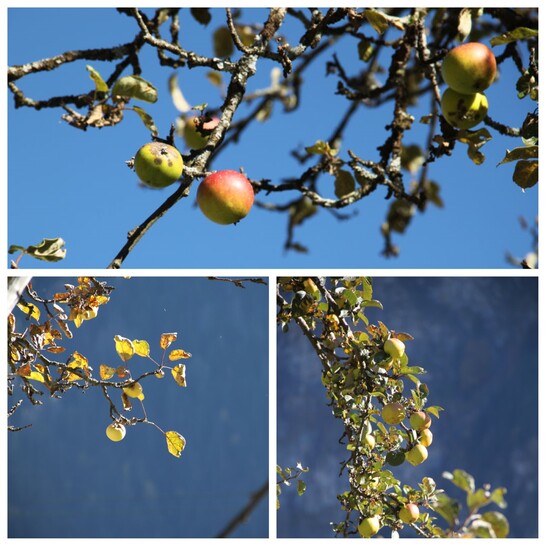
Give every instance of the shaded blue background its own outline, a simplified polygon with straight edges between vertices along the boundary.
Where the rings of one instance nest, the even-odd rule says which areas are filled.
[[[214,537],[246,504],[251,496],[268,480],[268,287],[247,282],[243,290],[230,283],[190,278],[116,278],[107,281],[116,288],[109,303],[101,307],[97,318],[83,323],[79,330],[73,329],[74,341],[64,345],[85,355],[97,375],[100,363],[117,366],[123,363],[115,351],[113,336],[118,334],[131,339],[146,339],[150,344],[152,358],[161,359],[160,334],[178,331],[178,340],[170,348],[182,348],[194,355],[186,363],[188,388],[178,388],[169,372],[161,381],[152,376],[142,380],[148,417],[164,430],[176,430],[187,439],[186,448],[179,459],[168,453],[165,437],[151,425],[128,426],[125,439],[117,444],[108,440],[104,432],[110,421],[108,404],[101,392],[93,388],[84,393],[74,388],[57,400],[43,396],[44,405],[32,408],[26,401],[13,417],[12,425],[32,423],[32,428],[8,436],[8,537]],[[234,537],[268,537],[268,501],[264,496],[246,522],[235,530]],[[51,295],[67,281],[74,284],[74,280],[34,278],[34,288],[42,295]],[[153,363],[135,356],[127,362],[134,374],[149,370]],[[110,389],[111,398],[120,404],[120,393]],[[137,400],[131,413],[142,417]],[[18,388],[10,404],[23,395]],[[20,331],[25,320],[18,317]]]
[[[433,208],[415,218],[406,235],[394,237],[401,246],[401,257],[389,261],[380,255],[384,243],[379,231],[388,207],[383,188],[344,212],[358,214],[341,223],[325,210],[296,230],[295,239],[309,247],[309,254],[284,253],[287,216],[254,207],[250,215],[236,226],[220,226],[208,221],[194,205],[196,188],[154,225],[124,263],[127,268],[290,267],[337,267],[468,268],[507,267],[505,252],[521,257],[531,249],[531,237],[518,226],[520,215],[532,224],[537,214],[537,187],[523,192],[512,182],[513,164],[497,166],[507,150],[521,145],[521,140],[501,136],[492,131],[494,139],[482,148],[487,160],[478,168],[467,158],[466,147],[458,144],[451,158],[443,158],[430,165],[429,177],[441,184],[445,209]],[[9,159],[9,244],[35,245],[45,237],[64,237],[68,250],[66,259],[55,266],[24,257],[21,267],[106,267],[122,247],[127,234],[161,204],[173,190],[152,191],[139,187],[135,174],[124,165],[151,136],[134,112],[127,112],[124,121],[114,128],[78,130],[61,121],[62,109],[14,109],[11,92],[8,97]],[[286,116],[276,104],[271,120],[253,124],[237,146],[227,148],[214,158],[211,170],[244,168],[252,179],[269,179],[275,184],[306,170],[289,153],[327,138],[346,111],[347,101],[335,93],[338,77],[324,75],[333,51],[353,74],[362,66],[357,57],[357,43],[354,39],[343,38],[305,72],[299,109]],[[27,63],[70,50],[112,46],[131,41],[138,31],[135,21],[110,9],[14,9],[9,9],[8,65]],[[37,99],[88,91],[94,87],[84,66],[89,63],[106,78],[112,70],[110,63],[85,61],[66,64],[56,71],[28,76],[16,82],[27,96]],[[393,114],[392,102],[376,110],[360,108],[348,127],[340,157],[347,159],[347,148],[366,159],[378,160],[377,146],[384,142]],[[518,76],[510,60],[500,66],[500,79],[487,90],[492,118],[510,126],[520,126],[528,111],[534,111],[536,103],[516,98],[515,82]],[[153,105],[136,102],[152,115],[163,137],[178,114],[169,96],[167,81],[173,70],[158,66],[155,50],[146,45],[140,56],[143,76],[158,88],[159,101]],[[211,32],[225,24],[225,12],[216,8],[207,29],[197,24],[186,9],[181,11],[181,46],[211,55]],[[180,88],[192,106],[207,102],[212,109],[222,103],[218,90],[205,78],[209,69],[177,70]],[[416,120],[405,142],[425,145],[428,129],[417,121],[431,110],[427,100],[410,110]],[[270,86],[271,61],[259,60],[257,75],[249,81],[248,93]],[[302,35],[302,26],[288,17],[282,31],[293,44]],[[244,8],[241,22],[265,22],[267,11]],[[283,204],[296,198],[294,191],[280,195],[258,197],[263,201]],[[319,187],[326,196],[333,197],[333,178],[324,174]],[[249,111],[245,105],[235,116],[235,122]],[[175,144],[185,153],[184,143],[178,138]],[[493,49],[497,56],[503,52],[502,46]]]
[[[441,488],[465,504],[464,494],[441,476],[442,472],[461,468],[474,475],[477,487],[488,482],[493,487],[506,486],[508,508],[504,511],[511,525],[510,537],[538,537],[538,407],[537,278],[386,278],[374,277],[373,294],[384,305],[384,310],[369,309],[367,315],[373,324],[380,320],[390,329],[411,333],[415,339],[406,344],[410,364],[423,366],[429,373],[421,378],[430,388],[429,405],[439,405],[445,409],[432,426],[434,439],[428,460],[416,468],[406,464],[392,469],[401,481],[416,486],[424,475],[433,477]],[[339,478],[340,462],[347,458],[347,450],[337,443],[343,431],[342,424],[332,417],[321,381],[320,364],[308,341],[294,323],[286,335],[278,333],[278,463],[283,466],[294,466],[298,460],[311,469],[304,477],[308,491],[300,498],[293,489],[283,487],[278,518],[278,537],[333,537],[329,523],[343,521],[346,514],[341,511],[336,496],[348,487],[346,476]],[[495,504],[484,509],[497,509]],[[438,516],[440,525],[446,523]]]

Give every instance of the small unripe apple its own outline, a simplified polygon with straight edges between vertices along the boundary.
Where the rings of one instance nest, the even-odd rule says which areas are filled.
[[[432,444],[433,440],[433,434],[429,429],[425,429],[421,431],[419,441],[423,446],[427,448],[428,447]]]
[[[365,445],[371,449],[373,449],[375,446],[376,442],[375,437],[371,434],[366,434],[364,440]]]
[[[239,172],[230,170],[222,170],[208,176],[201,182],[197,194],[197,204],[206,217],[216,223],[224,225],[236,223],[248,214],[254,202],[254,193],[252,185],[246,177]]]
[[[175,147],[161,142],[151,142],[141,147],[138,151],[134,159],[134,168],[137,175],[142,182],[146,185],[153,188],[163,188],[172,184],[178,180],[183,171],[183,160],[181,155]]]
[[[107,437],[112,441],[116,442],[121,441],[125,437],[126,431],[125,426],[117,422],[113,422],[107,427],[106,432]]]
[[[135,382],[135,383],[127,387],[123,387],[123,392],[128,396],[133,398],[137,398],[141,400],[145,399],[144,398],[143,390],[141,385],[137,382]]]
[[[461,129],[469,129],[475,126],[485,119],[488,111],[488,101],[485,95],[481,93],[467,94],[460,93],[451,88],[447,88],[443,94],[441,100],[441,106],[443,115],[449,124],[454,127]]]
[[[385,423],[393,425],[401,423],[405,417],[405,411],[404,407],[401,403],[396,402],[385,405],[382,409],[382,418]]]
[[[387,354],[396,359],[400,358],[404,355],[405,351],[405,347],[404,343],[400,340],[396,338],[389,338],[384,344],[384,350]]]
[[[426,448],[421,444],[416,444],[411,450],[406,453],[406,458],[411,464],[415,466],[420,464],[424,462],[428,457],[428,452]]]
[[[211,132],[216,128],[220,121],[218,117],[206,118],[200,122],[200,118],[196,116],[186,120],[183,130],[183,136],[188,147],[195,150],[203,148],[207,143]]]
[[[362,520],[358,526],[358,531],[363,538],[368,538],[377,534],[381,527],[380,522],[380,518],[377,514],[376,516],[369,517]]]
[[[470,42],[456,47],[449,51],[445,57],[441,69],[442,75],[445,82],[449,87],[463,94],[471,94],[483,91],[494,81],[496,73],[496,60],[494,55],[490,49],[485,45],[477,42]]]
[[[423,411],[418,411],[410,415],[410,422],[411,428],[419,432],[425,429],[429,429],[431,425],[431,419],[427,413]]]
[[[417,521],[420,514],[419,512],[419,508],[416,504],[412,503],[408,503],[400,509],[399,514],[399,519],[404,523],[408,524],[413,523]]]

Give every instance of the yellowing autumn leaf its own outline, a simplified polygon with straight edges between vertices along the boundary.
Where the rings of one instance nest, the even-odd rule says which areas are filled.
[[[37,371],[32,371],[29,364],[25,364],[17,370],[17,374],[28,379],[38,381],[44,383],[45,381],[43,374]]]
[[[134,348],[132,342],[128,339],[118,335],[117,334],[114,338],[115,343],[116,351],[120,357],[124,362],[130,359],[134,354]]]
[[[87,373],[88,369],[88,360],[84,356],[77,352],[74,352],[72,356],[72,361],[68,363],[68,367],[74,369],[80,369]],[[68,381],[75,381],[79,380],[83,378],[76,374],[72,373],[67,373],[67,376],[63,378]]]
[[[186,443],[185,438],[178,433],[174,431],[168,431],[165,433],[167,444],[168,450],[172,455],[176,457],[180,457],[185,447]]]
[[[137,356],[145,357],[149,356],[150,350],[148,342],[144,340],[133,340],[132,343],[134,348],[135,354],[139,355]]]
[[[17,307],[23,311],[27,316],[32,318],[38,321],[40,317],[40,312],[39,308],[32,304],[26,304],[22,302],[21,302],[17,304]]]
[[[165,333],[161,335],[160,342],[160,346],[163,350],[169,347],[171,343],[177,339],[177,333]]]
[[[184,359],[189,358],[193,355],[185,351],[180,349],[177,349],[170,352],[169,356],[169,360],[172,361],[180,359]]]
[[[99,368],[100,378],[103,380],[107,380],[111,378],[116,373],[116,369],[108,366],[104,364],[101,364]]]
[[[177,384],[182,387],[186,387],[187,386],[185,376],[186,366],[183,364],[177,364],[171,371],[172,374]]]

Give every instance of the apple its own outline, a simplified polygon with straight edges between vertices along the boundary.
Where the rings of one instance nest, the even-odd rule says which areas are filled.
[[[433,434],[429,429],[425,429],[421,431],[419,440],[420,444],[427,448],[428,447],[432,444],[433,440]]]
[[[236,223],[248,214],[254,202],[254,193],[252,185],[246,177],[239,172],[230,170],[222,170],[214,173],[206,177],[199,186],[197,194],[197,204],[206,217],[216,223],[224,225]]]
[[[125,426],[117,422],[113,422],[107,427],[106,432],[107,437],[112,441],[116,442],[121,441],[125,437],[126,431]]]
[[[408,524],[413,523],[417,521],[420,514],[419,512],[419,508],[416,504],[412,503],[408,503],[400,509],[399,514],[399,519],[404,523]]]
[[[390,356],[396,359],[400,358],[404,355],[405,349],[405,344],[400,340],[396,338],[389,338],[384,344],[384,351]]]
[[[419,432],[425,429],[429,429],[431,425],[431,419],[427,413],[423,411],[418,411],[410,415],[410,422],[411,428]]]
[[[426,448],[421,444],[416,444],[411,450],[406,453],[406,459],[414,466],[418,465],[424,462],[428,457],[428,452]]]
[[[480,92],[488,88],[495,78],[496,74],[496,60],[494,55],[490,49],[485,45],[477,42],[470,42],[465,44],[458,46],[449,51],[445,57],[441,69],[442,75],[445,82],[449,87],[460,93],[469,94]]]
[[[123,388],[123,392],[128,396],[133,398],[137,398],[141,400],[145,399],[144,398],[143,390],[141,385],[137,382],[136,382],[131,385]]]
[[[196,116],[186,120],[183,130],[183,136],[188,147],[195,150],[205,147],[208,141],[210,133],[217,127],[220,121],[218,117],[208,117],[200,118]]]
[[[365,538],[368,538],[377,534],[381,527],[380,522],[380,518],[377,514],[376,516],[369,517],[362,520],[358,526],[358,530],[361,536]]]
[[[404,407],[401,403],[396,402],[385,405],[382,409],[382,418],[385,423],[393,425],[401,423],[405,417],[405,411]]]
[[[443,94],[441,100],[441,106],[443,115],[449,124],[454,127],[461,129],[470,129],[483,121],[487,114],[488,110],[488,101],[485,95],[481,93],[467,94],[460,93],[451,88],[447,88]]]
[[[142,182],[146,185],[153,188],[163,188],[172,184],[178,180],[183,171],[183,160],[181,155],[175,147],[161,142],[151,142],[141,147],[136,154],[134,161],[134,168],[137,175]]]

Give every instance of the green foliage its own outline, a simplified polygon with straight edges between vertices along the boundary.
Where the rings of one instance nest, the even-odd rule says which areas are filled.
[[[282,493],[281,485],[291,487],[292,483],[296,480],[297,486],[297,492],[299,496],[303,495],[306,490],[306,483],[300,478],[301,474],[309,472],[309,468],[303,466],[299,461],[295,468],[289,467],[282,468],[281,466],[277,465],[276,469],[279,480],[276,485],[277,503],[276,501],[277,511],[280,507],[280,502],[279,498]]]
[[[409,333],[392,331],[383,323],[371,324],[364,313],[368,306],[383,308],[373,297],[372,280],[367,277],[322,278],[284,277],[278,279],[277,301],[279,326],[285,332],[293,321],[302,331],[311,344],[322,366],[322,380],[333,414],[344,426],[343,438],[348,458],[340,463],[348,481],[348,489],[337,497],[346,515],[344,521],[332,525],[334,532],[345,537],[368,532],[366,521],[376,516],[380,519],[381,534],[388,527],[394,537],[408,524],[422,537],[450,537],[507,536],[508,522],[501,513],[491,512],[480,514],[480,510],[492,502],[505,509],[504,488],[491,491],[486,486],[476,489],[474,477],[461,469],[443,476],[466,494],[467,516],[463,515],[463,508],[460,502],[437,487],[432,477],[425,477],[416,488],[402,483],[396,476],[396,467],[405,464],[425,464],[428,452],[433,457],[433,446],[426,448],[418,443],[422,428],[434,427],[442,409],[439,405],[429,404],[430,394],[428,386],[419,379],[427,372],[422,366],[410,364],[410,343],[407,351],[398,350],[394,359],[384,351],[384,342],[394,338],[404,343],[413,339]],[[419,507],[418,519],[414,523],[404,524],[399,517],[400,510],[409,503]],[[289,474],[277,467],[283,483]],[[431,424],[424,414],[409,418],[417,412],[423,412],[432,417]],[[446,521],[447,528],[440,527],[438,516]],[[390,407],[385,423],[382,408]],[[400,409],[400,415],[392,415],[392,408]]]

